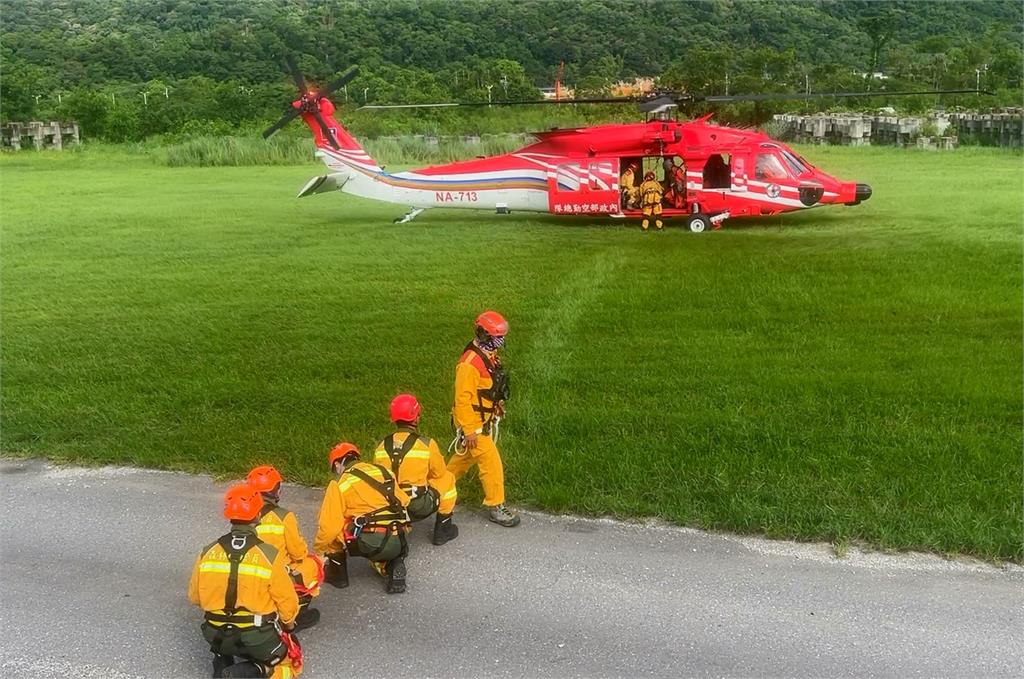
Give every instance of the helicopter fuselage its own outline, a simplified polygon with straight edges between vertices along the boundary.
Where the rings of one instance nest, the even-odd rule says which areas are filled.
[[[320,111],[338,146],[332,145],[315,119],[307,113],[302,116],[316,138],[317,154],[332,173],[311,180],[299,196],[336,189],[365,198],[408,206],[418,211],[428,208],[480,209],[501,212],[523,211],[554,214],[623,217],[640,216],[640,208],[629,201],[627,187],[621,186],[624,171],[631,166],[636,186],[650,173],[667,187],[685,175],[685,190],[669,191],[661,210],[665,216],[704,214],[716,227],[726,219],[771,215],[840,203],[849,205],[858,204],[872,195],[868,185],[841,181],[817,169],[785,145],[758,131],[710,125],[707,117],[693,121],[657,120],[632,124],[613,124],[574,129],[557,129],[536,134],[537,141],[512,153],[392,173],[380,166],[332,116],[335,107],[323,99]]]

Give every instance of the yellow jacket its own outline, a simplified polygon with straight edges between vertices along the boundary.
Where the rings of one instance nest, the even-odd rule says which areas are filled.
[[[243,541],[249,545],[238,567],[236,609],[262,615],[277,613],[282,624],[292,624],[299,611],[298,598],[286,566],[287,559],[284,552],[267,543],[256,541],[256,532],[252,526],[236,525],[228,535],[205,548],[194,564],[188,592],[189,600],[207,612],[224,614],[231,566],[226,549],[221,544],[225,539]]]
[[[495,405],[489,398],[480,395],[480,391],[490,389],[493,385],[493,381],[480,356],[468,348],[463,354],[456,367],[453,417],[457,426],[466,433],[477,433],[483,428],[485,421],[490,419],[488,412],[494,409]]]
[[[423,487],[428,485],[428,480],[439,479],[447,473],[446,463],[436,442],[428,437],[420,436],[409,429],[401,428],[393,434],[395,450],[402,448],[410,435],[418,436],[418,440],[404,457],[399,467],[397,477],[399,484],[404,487],[415,486]],[[392,462],[383,441],[375,449],[374,460],[376,464],[393,471]]]
[[[274,504],[265,499],[263,515],[260,522],[256,527],[256,531],[261,540],[285,552],[291,562],[303,561],[309,554],[308,546],[299,529],[296,517],[294,513]]]
[[[656,180],[646,180],[641,184],[640,189],[642,196],[642,201],[643,205],[649,205],[660,204],[662,200],[664,190],[661,184]]]
[[[631,169],[627,169],[622,174],[620,178],[620,189],[631,189],[635,188],[635,172]]]
[[[320,510],[317,535],[314,541],[314,550],[319,553],[328,553],[342,551],[344,543],[344,532],[346,527],[353,519],[389,506],[388,500],[379,492],[364,481],[349,473],[353,467],[381,482],[385,479],[383,470],[375,464],[356,462],[327,486]],[[403,507],[407,507],[410,501],[409,495],[396,484],[394,492],[396,498]]]

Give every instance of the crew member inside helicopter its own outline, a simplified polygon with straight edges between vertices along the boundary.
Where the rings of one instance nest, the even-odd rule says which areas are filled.
[[[757,157],[755,165],[755,178],[760,181],[771,181],[786,178],[788,175],[778,158],[774,155],[765,153],[760,153]]]
[[[664,193],[663,200],[666,207],[680,209],[685,209],[686,193],[686,177],[685,168],[680,159],[673,160],[670,156],[663,159],[664,175]]]
[[[622,209],[639,209],[640,192],[637,182],[638,163],[634,161],[629,161],[620,178],[621,200]]]

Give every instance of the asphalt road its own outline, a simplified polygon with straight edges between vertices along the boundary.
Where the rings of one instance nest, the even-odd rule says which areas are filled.
[[[856,553],[837,561],[825,547],[708,534],[693,530],[529,514],[518,529],[493,527],[475,510],[464,508],[456,515],[463,534],[440,549],[429,544],[429,528],[413,533],[408,593],[389,597],[364,561],[353,560],[348,590],[326,589],[317,604],[324,614],[320,626],[300,634],[306,653],[307,677],[362,676],[387,677],[766,676],[1024,676],[1024,570],[917,555],[892,556]],[[3,492],[0,674],[5,677],[134,677],[209,676],[209,653],[199,634],[200,613],[186,599],[187,582],[196,552],[225,531],[219,514],[222,485],[204,477],[139,470],[59,468],[36,461],[0,460],[0,486]],[[297,512],[308,538],[313,531],[320,491],[287,486],[283,503]]]

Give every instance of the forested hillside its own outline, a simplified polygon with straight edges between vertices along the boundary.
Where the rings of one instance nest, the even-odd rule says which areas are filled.
[[[1020,102],[1024,11],[1017,0],[966,2],[763,1],[623,2],[618,0],[445,2],[298,0],[3,0],[1,52],[3,71],[0,113],[5,120],[55,117],[79,119],[88,135],[118,140],[192,130],[220,130],[270,120],[293,93],[280,65],[281,54],[297,54],[303,71],[323,79],[357,63],[362,71],[338,103],[450,100],[486,101],[489,85],[495,98],[536,99],[539,87],[550,86],[564,60],[564,83],[582,93],[602,92],[616,80],[653,75],[665,86],[706,93],[780,91],[785,92],[980,86],[999,92],[997,98],[960,97],[947,104],[990,105]],[[347,116],[356,131],[371,133],[472,129],[473,123],[460,114],[431,112]],[[597,111],[530,112],[487,116],[493,128],[512,129],[565,120],[632,114]],[[900,104],[918,108],[934,104],[934,98],[920,98]],[[750,112],[731,108],[722,115],[740,117]]]

